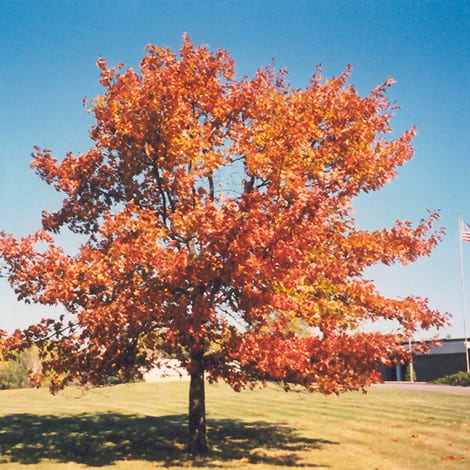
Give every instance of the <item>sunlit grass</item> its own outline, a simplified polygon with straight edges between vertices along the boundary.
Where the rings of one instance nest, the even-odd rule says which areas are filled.
[[[176,468],[195,466],[202,468],[250,468],[269,469],[294,467],[348,469],[393,469],[470,468],[470,396],[449,395],[391,389],[372,389],[368,394],[354,393],[328,397],[299,391],[287,393],[275,386],[237,394],[224,384],[207,386],[207,407],[210,442],[213,450],[207,458],[191,461],[183,451],[186,437],[187,385],[184,381],[152,384],[141,383],[84,391],[70,388],[56,396],[50,396],[46,389],[0,391],[0,464],[8,468],[71,469],[99,467],[118,469],[148,469],[157,467]]]

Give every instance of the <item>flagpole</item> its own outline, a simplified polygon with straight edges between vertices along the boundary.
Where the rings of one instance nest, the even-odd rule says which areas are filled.
[[[462,237],[463,227],[463,221],[459,210],[459,236],[460,258],[460,270],[461,286],[462,298],[463,316],[464,324],[463,322],[464,330],[464,347],[465,353],[467,374],[470,372],[470,366],[468,350],[467,322],[466,305],[465,285],[464,278],[464,271],[463,248],[463,241]]]

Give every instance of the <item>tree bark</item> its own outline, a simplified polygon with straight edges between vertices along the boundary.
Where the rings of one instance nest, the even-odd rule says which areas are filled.
[[[190,376],[189,405],[189,421],[188,452],[193,455],[198,455],[206,453],[209,449],[206,432],[205,401],[204,369],[202,359],[203,353],[199,352],[194,352],[191,357]]]

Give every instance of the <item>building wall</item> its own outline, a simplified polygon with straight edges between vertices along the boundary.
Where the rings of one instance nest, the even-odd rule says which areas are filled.
[[[457,372],[466,370],[465,353],[455,353],[453,354],[432,354],[415,356],[414,361],[414,367],[417,381],[433,381],[444,376],[452,374]]]

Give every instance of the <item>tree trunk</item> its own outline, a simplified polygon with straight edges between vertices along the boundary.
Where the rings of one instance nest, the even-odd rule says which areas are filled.
[[[209,449],[207,441],[206,430],[205,403],[205,394],[204,369],[202,359],[203,353],[193,353],[191,358],[190,377],[189,406],[189,425],[188,448],[188,452],[194,455],[198,455],[206,453]]]

